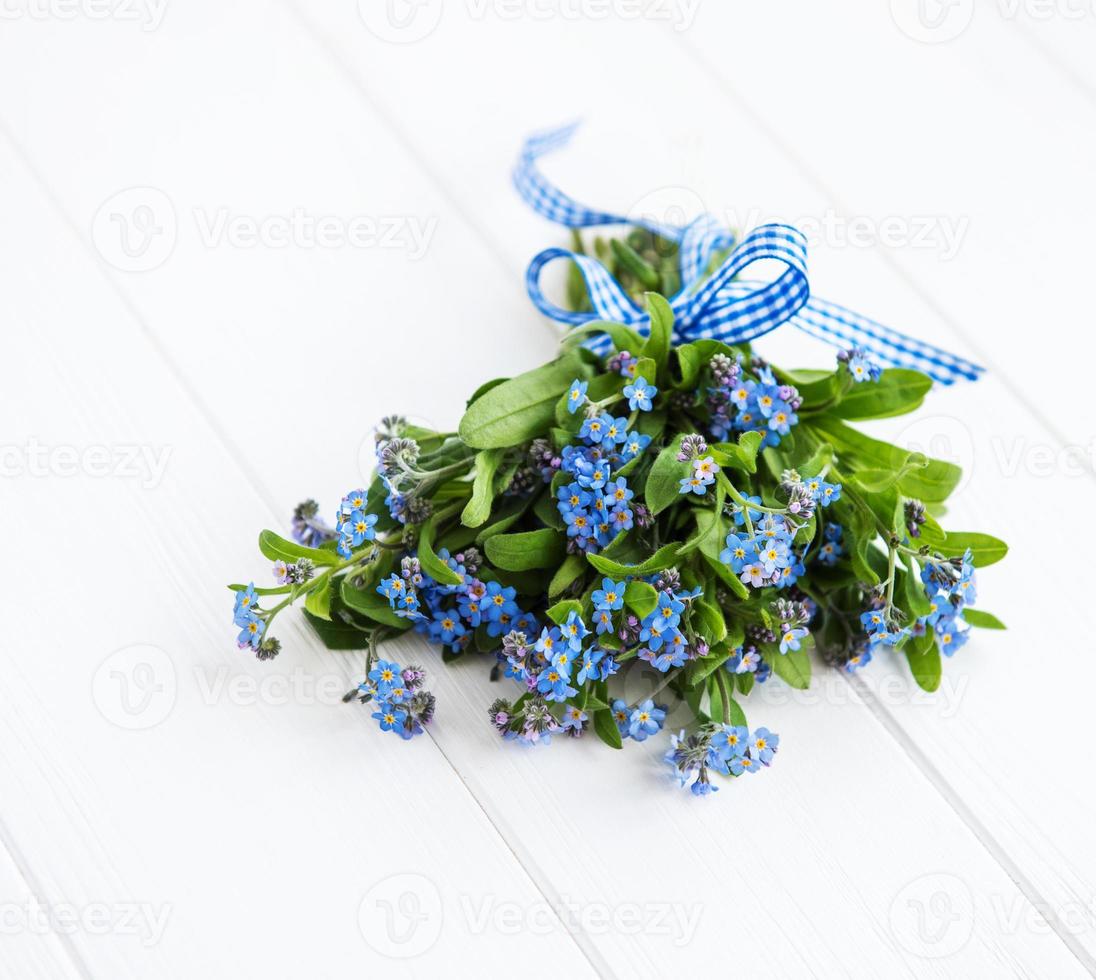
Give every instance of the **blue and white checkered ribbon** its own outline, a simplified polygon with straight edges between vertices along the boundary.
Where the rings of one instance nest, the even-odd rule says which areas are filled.
[[[765,224],[752,231],[740,242],[710,214],[701,215],[683,228],[594,210],[578,203],[549,182],[537,167],[541,156],[568,145],[577,123],[533,136],[526,141],[512,176],[518,191],[533,209],[553,222],[575,229],[606,225],[638,225],[679,244],[681,290],[669,300],[675,316],[675,336],[680,343],[708,337],[732,344],[751,341],[787,322],[813,336],[840,348],[861,348],[885,365],[914,368],[946,386],[960,380],[976,380],[985,369],[963,358],[900,333],[838,305],[811,296],[807,270],[807,241],[801,232],[788,224]],[[556,321],[575,328],[599,320],[619,321],[645,334],[649,328],[647,313],[632,301],[599,260],[561,248],[550,248],[537,254],[525,275],[529,294],[537,308]],[[559,258],[575,262],[585,279],[594,312],[576,313],[547,300],[539,283],[543,268]],[[778,263],[784,270],[772,281],[751,281],[738,278],[750,265],[763,260]],[[599,333],[587,345],[602,355],[610,348],[609,336]],[[732,249],[712,275],[704,278],[715,254]]]

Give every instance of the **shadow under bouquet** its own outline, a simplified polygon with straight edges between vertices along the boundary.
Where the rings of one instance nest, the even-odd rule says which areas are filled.
[[[566,335],[558,359],[518,377],[489,381],[471,395],[457,432],[434,432],[388,417],[376,431],[376,478],[345,496],[328,523],[310,500],[293,514],[293,541],[263,530],[258,543],[278,579],[273,588],[233,585],[239,645],[266,660],[280,651],[271,626],[280,611],[298,602],[323,643],[335,650],[365,650],[363,681],[345,697],[368,705],[381,727],[409,739],[431,721],[436,706],[420,667],[391,663],[378,647],[385,639],[414,631],[441,647],[443,659],[478,658],[507,691],[484,709],[502,738],[531,744],[590,732],[612,748],[654,736],[663,727],[668,699],[689,705],[693,727],[670,737],[666,759],[683,784],[700,796],[716,789],[712,774],[734,777],[770,766],[780,743],[776,733],[748,726],[744,706],[757,683],[809,687],[813,668],[858,671],[879,655],[902,657],[922,689],[937,689],[943,661],[966,644],[971,627],[1003,628],[992,614],[975,609],[975,569],[1003,558],[1007,546],[987,534],[945,531],[937,519],[961,475],[957,466],[865,436],[850,423],[913,412],[934,384],[928,375],[898,366],[882,369],[862,349],[843,350],[832,370],[789,371],[763,361],[748,345],[703,338],[675,344],[674,313],[664,296],[678,291],[675,246],[638,227],[624,238],[592,246],[621,289],[647,310],[644,328],[594,320]],[[621,673],[650,671],[656,682],[636,704],[622,697]],[[571,309],[590,309],[590,289],[575,265],[570,285]]]

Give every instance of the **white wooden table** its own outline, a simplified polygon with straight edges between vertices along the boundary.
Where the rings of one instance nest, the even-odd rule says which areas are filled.
[[[0,324],[4,636],[0,653],[0,976],[14,978],[493,976],[1073,977],[1096,973],[1096,846],[1091,765],[1093,482],[1091,223],[1096,196],[1096,15],[1067,5],[961,2],[917,18],[915,4],[684,2],[397,3],[287,0],[10,0],[0,21]],[[1008,634],[981,634],[952,661],[937,697],[919,695],[901,666],[879,661],[856,678],[822,674],[805,695],[771,683],[751,697],[750,719],[782,733],[781,755],[766,776],[699,801],[666,785],[660,738],[613,755],[590,739],[530,752],[500,743],[484,719],[494,689],[475,662],[448,669],[414,640],[394,652],[428,665],[440,712],[428,736],[405,745],[379,732],[365,709],[337,702],[358,676],[360,658],[328,652],[299,623],[282,629],[284,655],[267,665],[235,650],[227,582],[268,573],[254,546],[261,526],[285,530],[294,503],[313,494],[326,509],[364,476],[373,422],[392,410],[451,426],[475,384],[547,359],[557,338],[523,296],[523,265],[560,232],[524,210],[506,174],[523,134],[580,115],[588,121],[570,152],[544,164],[579,199],[614,210],[699,204],[748,224],[774,216],[817,227],[811,277],[818,292],[989,365],[985,382],[935,394],[920,416],[874,427],[888,436],[956,458],[970,470],[950,520],[1008,538],[1011,558],[981,575],[982,602],[1009,622]],[[764,350],[816,366],[832,353],[783,333]]]

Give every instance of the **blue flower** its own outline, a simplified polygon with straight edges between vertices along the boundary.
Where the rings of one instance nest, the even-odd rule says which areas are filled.
[[[563,731],[574,730],[577,734],[582,731],[588,719],[587,714],[579,708],[575,706],[567,706],[563,713],[563,717],[561,721],[561,727]]]
[[[577,677],[578,684],[583,685],[589,680],[599,680],[599,666],[605,655],[603,651],[595,647],[586,651],[583,655]]]
[[[576,482],[574,482],[565,487],[561,487],[557,492],[558,506],[561,516],[566,517],[568,513],[586,508],[591,503],[592,495]]]
[[[263,622],[253,613],[247,612],[245,621],[241,624],[238,618],[236,624],[243,626],[237,638],[238,647],[242,649],[248,646],[258,649],[261,644],[263,632]]]
[[[824,481],[820,481],[820,486],[815,499],[824,507],[840,499],[841,495],[841,485],[828,483]]]
[[[625,591],[627,586],[627,582],[614,583],[612,579],[607,577],[603,579],[602,588],[593,592],[591,598],[595,609],[618,610],[623,608]]]
[[[466,633],[464,625],[460,622],[459,615],[453,610],[447,611],[437,610],[433,613],[434,618],[429,627],[432,638],[437,642],[448,645],[456,645],[456,641]]]
[[[637,741],[641,742],[651,735],[657,733],[661,728],[666,716],[665,710],[655,705],[652,699],[647,699],[637,706],[630,712],[628,722],[628,730],[631,737]]]
[[[677,626],[681,618],[681,614],[685,608],[685,603],[679,600],[669,591],[663,591],[659,596],[657,605],[653,613],[655,617],[654,624],[660,630],[665,631]]]
[[[633,432],[627,435],[624,444],[624,453],[627,461],[642,454],[651,442],[651,437],[645,434]]]
[[[251,615],[253,611],[258,608],[258,596],[255,590],[253,583],[249,583],[247,589],[235,592],[234,615],[235,624],[242,627],[247,625],[253,617]]]
[[[569,686],[567,677],[556,667],[550,666],[541,672],[538,679],[537,689],[548,700],[562,702],[577,694],[577,690]]]
[[[734,573],[740,573],[754,549],[750,539],[741,537],[732,532],[727,535],[725,548],[720,554],[720,561],[729,566]]]
[[[546,661],[551,661],[555,654],[558,646],[562,643],[562,635],[558,627],[553,626],[551,627],[544,627],[534,647],[536,651],[543,654]]]
[[[781,635],[779,649],[781,654],[785,654],[791,650],[798,651],[801,647],[801,640],[807,636],[809,631],[804,627],[788,629]]]
[[[623,396],[628,399],[630,410],[651,411],[653,407],[652,400],[658,393],[657,387],[650,385],[644,377],[638,377],[635,382],[624,387]]]
[[[482,621],[482,613],[480,601],[472,595],[466,595],[458,599],[458,608],[461,616],[468,624],[472,628],[478,627]]]
[[[787,435],[791,427],[798,422],[798,417],[785,402],[777,400],[769,417],[769,429],[781,435]]]
[[[686,494],[692,493],[699,496],[705,495],[707,491],[708,485],[702,481],[696,474],[680,479],[679,488],[679,494]]]
[[[630,733],[630,710],[623,699],[615,699],[611,707],[613,718],[617,725],[622,737],[629,737]]]
[[[869,610],[861,614],[860,619],[861,624],[864,630],[870,634],[882,630],[886,630],[886,620],[881,610]]]
[[[516,589],[512,587],[504,587],[497,581],[487,582],[486,590],[482,604],[487,619],[492,622],[499,622],[504,615],[515,617],[520,611],[516,601]]]
[[[613,632],[614,628],[612,620],[612,612],[608,609],[600,609],[595,611],[594,621],[595,623],[595,631],[597,635]]]
[[[385,596],[394,608],[401,597],[405,594],[407,587],[405,582],[399,575],[395,573],[380,581],[376,588],[377,593]]]
[[[746,515],[740,505],[734,504],[732,508],[736,526],[744,526],[746,522]],[[747,507],[748,515],[750,519],[751,523],[760,520],[763,513],[751,507]],[[750,496],[746,498],[748,504],[753,504],[762,505],[762,499],[758,496]]]
[[[603,434],[602,441],[603,445],[607,446],[621,444],[627,441],[629,435],[627,427],[627,419],[622,417],[614,419],[608,415],[604,415],[602,421],[608,421]]]
[[[416,619],[420,618],[420,601],[418,596],[414,591],[410,591],[401,597],[398,601],[393,603],[397,615],[408,618]]]
[[[572,383],[568,393],[568,400],[567,405],[569,413],[573,414],[585,403],[588,386],[588,382],[575,379]]]
[[[845,670],[851,673],[867,665],[872,659],[872,655],[869,648],[865,648],[861,650],[854,651],[845,664]]]
[[[844,351],[838,355],[838,359],[846,364],[848,370],[854,381],[858,383],[878,380],[882,373],[882,369],[877,364],[871,360],[865,351],[858,349],[853,349],[848,351]]]
[[[962,621],[956,616],[948,616],[940,619],[937,623],[935,629],[935,640],[943,655],[950,657],[968,641],[970,631],[960,630],[959,625]]]
[[[401,730],[407,720],[407,710],[399,705],[383,701],[378,704],[378,710],[372,714],[373,718],[378,720],[381,730],[386,731]]]
[[[711,751],[720,762],[725,764],[728,760],[745,755],[749,747],[749,730],[743,726],[722,725],[718,731],[711,738]],[[719,771],[726,772],[726,767],[718,767]]]
[[[379,697],[383,700],[388,698],[393,688],[403,684],[400,665],[394,662],[379,660],[372,670],[368,674],[369,679],[373,682],[376,687]]]
[[[750,745],[750,755],[763,764],[767,766],[771,763],[773,757],[779,746],[779,736],[765,728],[759,728],[754,733]]]
[[[628,486],[624,477],[619,477],[614,481],[607,482],[603,492],[605,496],[610,502],[611,506],[615,508],[623,508],[634,498],[634,493]]]
[[[737,674],[754,673],[758,670],[761,659],[760,655],[756,649],[752,647],[746,650],[739,646],[730,659],[725,663],[725,667],[729,672]]]
[[[374,514],[367,514],[360,510],[355,510],[348,518],[343,527],[344,534],[351,537],[351,547],[357,547],[366,541],[372,541],[375,537],[374,525],[378,522],[378,516]]]
[[[589,633],[589,631],[578,612],[572,610],[561,630],[563,638],[570,650],[576,653],[581,652],[582,642]]]

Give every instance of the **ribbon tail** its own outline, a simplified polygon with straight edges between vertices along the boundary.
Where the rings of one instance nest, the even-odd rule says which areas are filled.
[[[903,334],[843,307],[813,296],[792,320],[793,324],[805,332],[834,346],[844,348],[861,348],[889,366],[908,368],[923,372],[945,387],[960,381],[977,381],[985,371],[984,367],[943,349]]]

